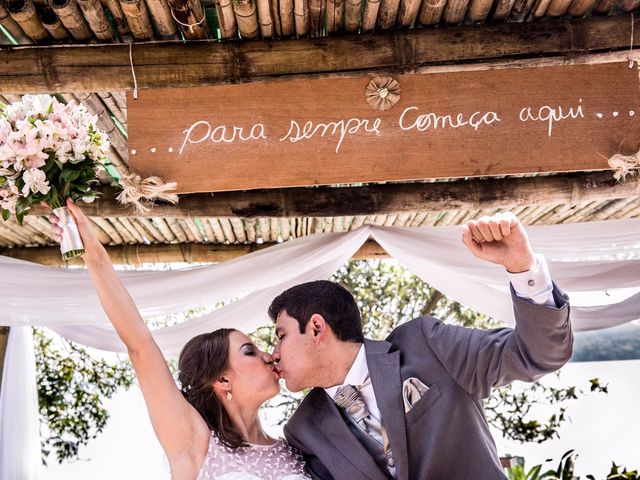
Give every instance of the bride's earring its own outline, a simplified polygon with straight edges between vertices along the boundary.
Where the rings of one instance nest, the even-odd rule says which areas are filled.
[[[231,392],[232,391],[228,391],[226,395],[227,400],[231,400],[233,398]]]

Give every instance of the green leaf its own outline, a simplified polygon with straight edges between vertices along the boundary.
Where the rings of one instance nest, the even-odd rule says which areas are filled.
[[[65,168],[62,172],[61,177],[65,182],[69,182],[70,183],[77,179],[80,175],[80,172],[77,170],[69,168]]]
[[[30,207],[29,203],[27,199],[23,197],[19,198],[16,204],[16,212],[17,216],[19,214],[23,216],[28,211]]]
[[[2,218],[5,222],[6,221],[10,218],[11,212],[8,210],[2,209]]]
[[[56,165],[55,161],[56,159],[55,155],[50,155],[47,161],[43,170],[45,173],[45,174],[52,170],[52,168]]]

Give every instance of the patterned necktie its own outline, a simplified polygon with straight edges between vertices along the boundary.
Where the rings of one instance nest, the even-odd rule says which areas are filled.
[[[395,463],[386,433],[381,423],[371,416],[358,389],[351,385],[345,385],[338,390],[335,396],[334,401],[358,427],[371,437],[379,446],[379,453],[381,456],[381,461],[394,479],[396,475]]]
[[[362,429],[373,438],[382,446],[384,446],[384,440],[382,434],[381,424],[371,417],[358,389],[351,385],[345,385],[339,389],[335,397],[336,404],[343,409],[348,416]]]

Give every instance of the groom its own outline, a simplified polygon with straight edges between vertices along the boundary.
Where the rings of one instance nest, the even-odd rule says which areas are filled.
[[[571,357],[573,340],[569,318],[568,298],[552,283],[543,257],[534,255],[523,227],[514,215],[503,214],[468,222],[462,228],[462,242],[478,258],[504,266],[508,273],[517,326],[484,331],[449,325],[429,316],[419,317],[396,328],[383,342],[363,338],[360,312],[352,295],[340,285],[327,281],[315,281],[292,287],[274,299],[268,312],[276,324],[277,345],[273,353],[280,374],[291,392],[312,388],[285,427],[285,434],[289,442],[304,453],[312,477],[325,480],[492,480],[505,478],[483,411],[483,401],[494,388],[516,380],[533,381],[561,367]]]

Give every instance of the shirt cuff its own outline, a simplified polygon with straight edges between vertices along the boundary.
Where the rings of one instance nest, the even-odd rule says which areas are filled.
[[[511,273],[507,272],[509,279],[518,297],[530,300],[537,304],[556,307],[557,306],[553,297],[553,286],[550,273],[545,258],[540,254],[535,254],[535,265],[528,271],[517,273]]]

